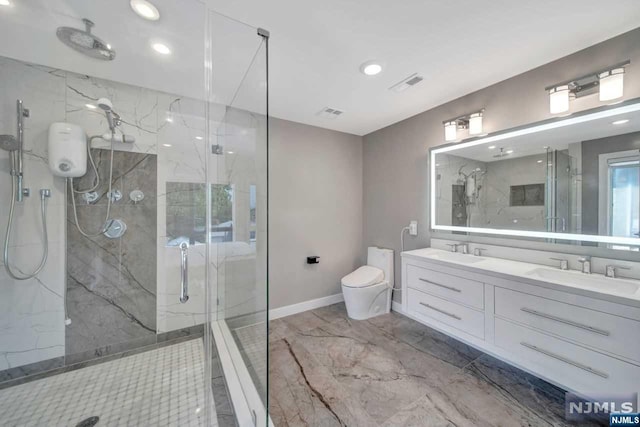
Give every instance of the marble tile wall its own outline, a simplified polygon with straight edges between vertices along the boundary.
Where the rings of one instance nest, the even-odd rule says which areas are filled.
[[[65,350],[65,336],[63,302],[65,279],[65,191],[64,180],[52,179],[47,163],[46,152],[47,130],[50,123],[65,120],[65,75],[59,71],[0,58],[0,134],[16,134],[16,101],[19,97],[31,112],[30,117],[25,119],[24,184],[36,194],[40,188],[50,188],[52,197],[48,200],[49,259],[44,269],[38,277],[25,281],[12,280],[5,272],[4,265],[0,265],[0,371],[31,365],[40,361],[54,359],[61,363]],[[10,264],[18,271],[29,272],[37,265],[42,249],[43,236],[41,228],[39,196],[30,196],[16,208],[10,251]],[[11,190],[9,154],[0,150],[0,237],[4,243]]]
[[[110,218],[122,220],[128,229],[120,238],[112,239],[100,234],[94,237],[87,237],[81,234],[76,226],[70,196],[67,208],[67,299],[68,315],[72,322],[67,328],[66,339],[66,356],[81,354],[101,355],[117,345],[121,348],[134,347],[142,343],[154,343],[156,336],[156,243],[157,235],[156,196],[157,192],[156,155],[152,154],[119,151],[114,153],[112,189],[121,191],[123,196],[121,200],[112,203]],[[108,183],[103,180],[97,190],[100,198],[93,204],[85,203],[81,194],[75,194],[79,224],[87,234],[94,236],[104,224],[107,201]],[[109,177],[110,150],[92,149],[100,177]],[[79,189],[90,188],[95,176],[92,170],[83,177],[74,181],[74,186]],[[129,195],[134,190],[143,191],[144,199],[138,202],[132,201]]]
[[[79,124],[89,135],[103,134],[108,130],[104,114],[92,107],[100,97],[108,97],[123,120],[122,131],[136,138],[135,144],[114,144],[124,163],[129,151],[131,158],[142,162],[133,174],[151,172],[150,162],[157,166],[155,190],[151,189],[151,180],[146,180],[145,201],[137,208],[123,202],[120,211],[138,209],[156,220],[132,218],[132,223],[145,222],[144,240],[156,248],[145,256],[154,262],[128,267],[136,270],[125,274],[121,270],[128,263],[120,264],[121,276],[157,276],[154,284],[149,280],[139,288],[139,294],[130,303],[144,326],[138,324],[137,345],[145,344],[152,335],[202,323],[204,316],[204,247],[193,249],[190,272],[192,279],[191,300],[174,310],[179,260],[174,248],[166,247],[166,214],[165,181],[205,183],[206,174],[204,102],[4,58],[0,60],[0,133],[15,134],[15,100],[21,97],[32,116],[25,121],[25,182],[35,193],[41,188],[51,188],[52,196],[48,203],[49,260],[45,269],[36,279],[17,283],[6,276],[4,268],[0,269],[0,371],[56,358],[64,361],[65,349],[64,304],[66,252],[65,248],[66,224],[65,180],[51,176],[47,164],[47,129],[52,122],[63,121]],[[37,262],[33,256],[41,250],[42,234],[39,227],[39,199],[31,196],[17,209],[12,246],[12,263],[26,271]],[[69,309],[77,319],[72,319],[72,342],[83,343],[76,345],[69,343],[67,350],[75,351],[86,348],[91,340],[88,330],[79,332],[84,307],[71,301]],[[0,200],[8,200],[10,187],[8,154],[0,151]],[[95,226],[96,217],[86,214],[92,208],[103,213],[102,206],[85,207],[81,221],[87,220],[87,227]],[[69,294],[84,302],[78,283],[69,283]],[[141,297],[145,305],[151,304],[152,294],[158,295],[155,310],[137,307]],[[8,203],[1,202],[0,207],[0,224],[5,224],[8,213]],[[89,264],[92,270],[84,272],[83,281],[90,279],[86,274],[102,275],[95,264]],[[93,148],[108,148],[111,144],[96,138]],[[118,248],[124,255],[141,243],[133,241],[133,246]],[[92,350],[96,356],[109,349],[103,346]],[[108,322],[111,318],[107,316],[94,322]],[[129,317],[127,329],[137,322]],[[128,186],[123,192],[126,199],[130,190]],[[119,346],[111,346],[110,351],[117,351]],[[0,237],[5,237],[3,225]],[[100,268],[110,267],[105,262]]]

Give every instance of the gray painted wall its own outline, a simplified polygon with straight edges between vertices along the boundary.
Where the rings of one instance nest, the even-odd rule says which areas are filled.
[[[273,118],[270,123],[269,261],[270,268],[269,285],[270,309],[281,307],[335,294],[341,292],[340,279],[362,264],[362,224],[363,212],[362,137]],[[320,263],[316,265],[306,265],[306,257],[310,255],[320,255]]]
[[[365,136],[363,149],[364,161],[364,236],[362,250],[370,244],[396,249],[396,284],[400,284],[400,230],[413,219],[419,220],[419,237],[404,239],[407,249],[427,247],[431,236],[429,229],[428,178],[428,148],[444,143],[443,120],[485,108],[484,125],[487,132],[493,132],[550,118],[547,94],[544,89],[548,85],[583,75],[627,59],[631,60],[625,79],[625,99],[640,97],[640,28],[617,37],[445,104]],[[597,96],[590,96],[571,102],[571,112],[600,106]],[[395,298],[399,301],[399,293],[395,293]]]
[[[640,132],[635,132],[611,137],[587,141],[582,142],[582,209],[583,215],[582,220],[583,232],[587,234],[598,234],[599,186],[599,154],[605,154],[636,149],[640,149]]]

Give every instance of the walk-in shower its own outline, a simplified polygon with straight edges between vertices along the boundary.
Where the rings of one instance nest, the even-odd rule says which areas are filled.
[[[151,0],[161,17],[149,23],[134,12],[128,2],[53,0],[45,2],[13,2],[10,9],[0,8],[0,14],[12,13],[0,28],[0,212],[0,220],[11,225],[4,238],[6,254],[0,269],[0,425],[76,425],[93,420],[99,425],[212,425],[236,418],[238,425],[268,426],[266,407],[267,361],[267,70],[267,32],[215,13],[199,0]],[[158,42],[170,47],[171,54],[161,55],[152,48]],[[25,35],[10,43],[12,33]],[[42,250],[49,257],[39,265]]]

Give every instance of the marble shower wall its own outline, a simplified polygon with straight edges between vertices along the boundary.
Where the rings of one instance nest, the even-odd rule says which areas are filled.
[[[157,156],[153,154],[117,151],[114,155],[112,189],[122,191],[122,199],[112,204],[110,218],[122,220],[128,229],[119,239],[111,239],[101,234],[94,237],[104,224],[107,205],[108,182],[103,181],[96,191],[100,198],[93,204],[85,203],[81,194],[75,194],[79,224],[90,237],[82,235],[76,226],[70,196],[67,208],[67,299],[68,315],[72,322],[66,329],[66,354],[68,359],[83,360],[94,356],[156,343],[156,268],[157,218],[156,214]],[[100,177],[109,177],[110,150],[92,149]],[[89,171],[84,177],[74,180],[75,187],[79,189],[90,188],[95,178],[93,171]],[[145,197],[136,204],[128,195],[134,190],[142,191]]]
[[[120,272],[124,278],[127,274],[137,278],[141,273],[146,279],[129,302],[140,324],[123,313],[120,321],[127,322],[125,328],[139,331],[134,336],[143,338],[133,342],[143,343],[152,335],[204,323],[204,277],[205,255],[204,246],[192,248],[190,272],[191,298],[186,304],[176,304],[179,285],[179,256],[175,248],[166,246],[165,182],[169,181],[203,183],[205,179],[206,152],[204,138],[205,111],[203,102],[0,57],[0,133],[15,134],[15,100],[20,98],[31,111],[31,117],[25,120],[25,183],[35,194],[41,188],[50,188],[53,192],[48,204],[49,259],[45,268],[38,278],[23,282],[12,281],[0,268],[0,372],[13,368],[27,370],[27,365],[47,360],[50,367],[64,365],[65,347],[73,352],[98,344],[88,330],[80,331],[80,323],[87,320],[89,325],[104,322],[105,330],[113,319],[100,311],[89,313],[81,307],[69,307],[73,330],[64,327],[64,296],[66,281],[66,222],[65,181],[52,176],[47,165],[47,134],[50,123],[64,121],[79,124],[89,135],[104,134],[108,129],[104,114],[92,107],[100,97],[108,97],[123,120],[122,131],[136,137],[135,144],[115,144],[117,162],[141,161],[132,174],[151,173],[152,165],[157,166],[155,192],[151,188],[151,177],[146,178],[145,200],[138,207],[130,206],[129,187],[123,188],[124,198],[118,206],[123,211],[137,209],[156,219],[144,218],[144,233],[137,233],[131,244],[135,247],[145,240],[144,246],[155,245],[155,251],[149,251],[143,266],[128,266],[135,269],[128,273]],[[42,241],[38,198],[32,196],[17,208],[11,251],[13,264],[26,272],[37,263],[34,254],[40,254]],[[2,150],[0,159],[0,224],[6,223],[10,190],[9,156]],[[83,273],[97,277],[105,272],[97,270],[97,264],[115,269],[114,264],[101,261],[89,266],[94,270]],[[95,230],[94,215],[79,219],[88,228]],[[111,144],[96,138],[93,148],[108,148]],[[79,296],[80,285],[70,283],[69,293]],[[92,208],[104,215],[102,206],[83,206],[87,212]],[[118,346],[103,347],[94,353],[98,356],[103,350],[116,351]],[[103,299],[110,313],[117,308]],[[132,229],[143,220],[132,217]],[[132,250],[123,239],[121,251]],[[1,226],[0,237],[4,237],[5,228]],[[65,333],[72,342],[65,344]]]

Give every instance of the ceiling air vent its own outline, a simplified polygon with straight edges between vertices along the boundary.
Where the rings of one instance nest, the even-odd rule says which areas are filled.
[[[344,111],[334,108],[326,107],[317,113],[318,116],[331,119],[334,119],[338,117],[344,113]]]
[[[402,92],[407,89],[419,83],[425,79],[416,73],[415,73],[400,81],[388,89],[397,92]]]

